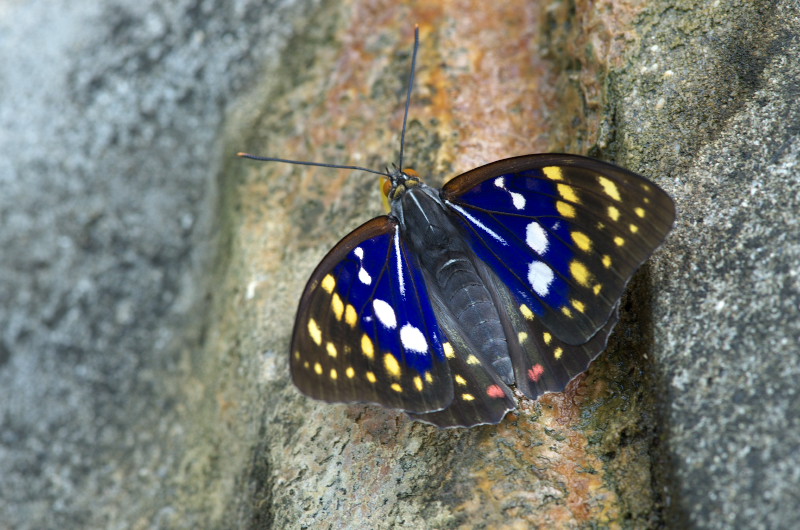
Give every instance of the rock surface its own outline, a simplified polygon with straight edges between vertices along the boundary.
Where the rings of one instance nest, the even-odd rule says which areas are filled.
[[[495,6],[465,1],[445,8],[377,1],[337,5],[306,1],[103,2],[17,2],[0,9],[0,184],[0,243],[0,528],[151,527],[418,527],[562,525],[787,528],[800,526],[797,491],[800,480],[800,250],[800,6],[790,0],[732,3],[691,1],[615,2]],[[365,175],[254,164],[231,157],[237,150],[380,167],[394,158],[413,23],[418,21],[424,38],[408,140],[415,167],[440,180],[490,160],[534,151],[567,150],[608,158],[654,179],[675,198],[679,214],[675,232],[633,283],[610,349],[566,392],[524,405],[497,427],[441,431],[373,407],[321,404],[299,396],[289,381],[286,355],[297,299],[315,263],[346,232],[380,211],[378,186]]]

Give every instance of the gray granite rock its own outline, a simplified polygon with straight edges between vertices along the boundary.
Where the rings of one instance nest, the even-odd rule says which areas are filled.
[[[654,301],[655,357],[667,391],[663,399],[667,422],[663,440],[673,458],[668,468],[673,518],[704,528],[800,528],[800,314],[800,48],[800,5],[796,2],[757,2],[736,8],[722,4],[686,3],[697,11],[666,12],[642,40],[642,50],[622,85],[629,91],[618,105],[623,151],[646,174],[662,174],[664,187],[676,198],[680,221],[658,266],[659,292]]]
[[[0,528],[53,528],[163,526],[201,526],[220,509],[207,499],[189,502],[190,492],[223,488],[224,484],[198,486],[186,481],[199,446],[213,444],[191,435],[194,420],[187,412],[186,387],[200,384],[187,378],[202,351],[211,266],[219,244],[215,236],[221,160],[230,156],[223,141],[223,123],[236,95],[244,92],[282,52],[294,27],[302,27],[309,2],[135,1],[102,2],[12,2],[0,7],[0,216],[0,476]]]

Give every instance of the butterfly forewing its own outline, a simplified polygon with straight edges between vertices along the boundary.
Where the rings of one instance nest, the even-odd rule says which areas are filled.
[[[291,348],[291,372],[296,386],[307,395],[328,401],[347,402],[371,402],[412,412],[427,412],[439,410],[449,405],[454,395],[443,344],[446,340],[439,328],[419,270],[400,237],[396,221],[385,215],[369,221],[340,241],[322,261],[309,280],[299,306]]]
[[[445,185],[441,196],[461,220],[473,248],[513,294],[516,310],[526,319],[537,318],[543,328],[567,345],[583,345],[606,326],[632,273],[663,241],[674,220],[674,206],[669,196],[652,183],[633,173],[609,164],[579,156],[546,154],[505,159],[467,172]]]

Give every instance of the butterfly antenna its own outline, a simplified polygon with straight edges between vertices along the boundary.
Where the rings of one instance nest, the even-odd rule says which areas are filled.
[[[388,172],[383,172],[358,166],[344,165],[292,160],[270,157],[266,157],[249,154],[250,153],[238,152],[237,156],[253,160],[272,162],[279,162],[297,165],[315,166],[338,169],[346,169],[363,171],[384,176],[391,178],[391,176]]]
[[[403,165],[404,149],[406,128],[407,128],[407,120],[409,112],[412,91],[414,80],[417,55],[419,44],[419,26],[415,24],[414,37],[414,46],[412,56],[411,70],[407,90],[403,122],[401,134],[401,142],[398,167],[400,171],[402,171]]]

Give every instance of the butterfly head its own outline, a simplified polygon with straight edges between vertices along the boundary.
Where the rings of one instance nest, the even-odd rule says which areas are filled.
[[[382,185],[382,192],[388,204],[392,203],[399,199],[408,189],[415,187],[422,184],[418,173],[412,169],[400,169],[395,167],[383,180]]]

